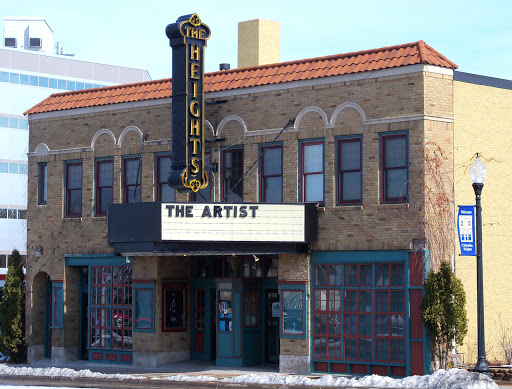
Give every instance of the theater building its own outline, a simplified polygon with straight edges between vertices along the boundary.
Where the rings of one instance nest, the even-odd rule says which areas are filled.
[[[338,372],[402,376],[429,372],[430,359],[420,312],[423,274],[428,265],[428,253],[424,248],[425,189],[428,179],[425,169],[425,145],[431,141],[444,149],[443,160],[453,172],[453,71],[457,66],[422,41],[401,45],[317,58],[213,72],[204,75],[205,169],[209,185],[191,194],[173,190],[166,184],[170,167],[173,82],[169,79],[55,94],[27,111],[30,127],[26,337],[30,361],[50,357],[54,363],[83,359],[100,362],[131,364],[136,367],[153,367],[182,360],[204,360],[224,366],[244,366],[276,361],[281,372]]]

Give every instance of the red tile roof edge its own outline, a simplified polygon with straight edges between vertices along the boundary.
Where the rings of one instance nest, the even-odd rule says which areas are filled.
[[[428,58],[426,51],[430,51],[448,64],[450,68],[457,70],[458,66],[427,44],[422,40],[414,42],[354,52],[343,53],[319,57],[309,58],[277,63],[253,66],[252,67],[238,68],[205,73],[205,82],[207,77],[213,77],[220,74],[225,75],[237,73],[254,71],[260,69],[282,68],[291,65],[324,61],[349,57],[363,56],[367,54],[396,50],[404,48],[417,46],[420,59],[420,64],[432,64]],[[24,114],[49,112],[60,109],[54,109],[47,111],[38,112],[36,108],[44,106],[46,102],[56,97],[69,96],[77,94],[89,93],[102,90],[103,91],[128,88],[132,86],[143,86],[155,84],[172,83],[172,78],[161,79],[134,83],[109,86],[104,87],[55,93],[45,99],[31,108],[24,112]],[[93,104],[89,106],[105,105],[103,104]]]

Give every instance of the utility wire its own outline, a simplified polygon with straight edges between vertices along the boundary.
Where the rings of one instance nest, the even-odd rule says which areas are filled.
[[[290,126],[294,124],[295,120],[295,118],[291,118],[278,134],[276,136],[270,144],[270,145],[264,147],[263,151],[260,153],[258,157],[254,162],[245,172],[239,180],[233,186],[228,193],[224,196],[223,201],[224,202],[226,201],[229,195],[230,195],[240,182],[242,182],[244,178],[249,172],[258,162],[265,153],[276,141],[283,132]]]
[[[137,174],[136,178],[135,189],[133,197],[133,202],[135,202],[136,201],[136,197],[137,189],[140,185],[140,176],[142,159],[144,144],[144,142],[147,137],[147,133],[144,133],[142,139],[141,146],[140,157],[139,161]]]

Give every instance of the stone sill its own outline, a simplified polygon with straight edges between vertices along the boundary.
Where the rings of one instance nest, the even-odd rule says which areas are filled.
[[[401,203],[399,204],[379,204],[378,208],[379,207],[381,209],[401,209],[408,208],[410,207],[409,203]]]

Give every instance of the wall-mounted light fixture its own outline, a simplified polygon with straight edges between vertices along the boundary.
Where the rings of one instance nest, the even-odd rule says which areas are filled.
[[[41,257],[43,254],[43,247],[41,246],[36,246],[35,249],[35,253],[36,257]]]
[[[255,262],[257,262],[261,259],[254,254],[253,255],[253,258]]]

